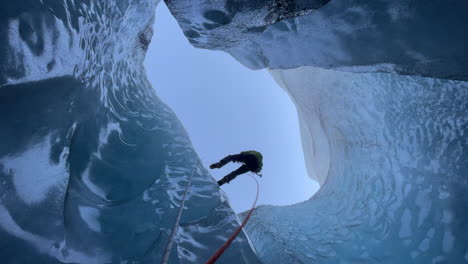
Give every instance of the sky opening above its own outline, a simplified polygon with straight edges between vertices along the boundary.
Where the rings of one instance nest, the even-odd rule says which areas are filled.
[[[296,110],[287,93],[278,86],[266,70],[253,71],[243,66],[232,57],[225,52],[198,49],[191,46],[167,8],[162,1],[157,8],[154,33],[145,61],[145,65],[149,79],[160,98],[173,109],[188,132],[192,142],[205,167],[230,154],[235,154],[245,150],[258,150],[264,155],[263,178],[258,178],[260,185],[260,194],[258,204],[281,205],[289,205],[309,199],[318,189],[319,185],[308,177],[305,167]],[[222,186],[228,197],[235,212],[242,212],[250,208],[255,197],[255,182],[247,175],[240,175],[230,183]],[[233,170],[237,169],[240,165],[235,163],[216,170],[211,170],[212,175],[217,181]]]

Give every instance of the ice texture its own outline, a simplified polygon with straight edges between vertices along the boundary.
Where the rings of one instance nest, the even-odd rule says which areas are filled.
[[[259,206],[246,228],[263,263],[466,263],[468,253],[468,133],[468,64],[466,24],[468,16],[468,2],[460,0],[440,1],[378,0],[374,1],[358,0],[309,1],[306,7],[302,1],[258,1],[202,0],[193,1],[165,0],[189,40],[196,47],[226,51],[244,65],[253,69],[269,67],[273,77],[290,95],[298,110],[307,169],[311,177],[321,183],[321,189],[309,200],[292,206]],[[297,12],[300,5],[303,12]]]
[[[224,50],[232,55],[245,66],[255,69],[267,67],[272,68],[293,68],[301,66],[310,66],[356,72],[384,72],[440,78],[468,80],[468,50],[468,35],[466,31],[468,12],[468,1],[462,0],[435,1],[415,0],[338,0],[326,1],[274,0],[270,1],[228,0],[166,0],[167,4],[191,43],[197,47]]]
[[[190,175],[194,174],[169,263],[204,263],[239,225],[238,219],[215,181],[202,166],[183,127],[170,109],[159,100],[146,77],[143,61],[146,49],[151,40],[155,9],[158,1],[147,0],[71,1],[5,1],[0,4],[0,156],[0,263],[159,263]],[[219,260],[223,263],[260,263],[245,234],[241,233],[234,243]]]
[[[308,173],[323,186],[310,200],[291,206],[260,206],[246,227],[261,260],[243,232],[218,262],[225,263],[463,263],[468,261],[468,191],[468,83],[466,71],[466,33],[464,28],[468,10],[466,1],[395,1],[375,0],[291,1],[174,0],[166,2],[191,43],[199,47],[225,50],[249,68],[300,68],[271,70],[273,77],[290,95],[298,108]],[[225,197],[207,171],[202,167],[183,127],[169,108],[159,100],[147,79],[142,62],[152,35],[153,16],[157,1],[146,0],[74,1],[4,1],[0,10],[0,206],[0,258],[3,263],[156,263],[160,260],[190,174],[195,173],[169,263],[203,263],[239,224]],[[377,72],[399,73],[407,76]]]
[[[264,263],[465,263],[468,250],[468,211],[468,82],[379,73],[349,73],[306,66],[295,69],[283,70],[271,70],[273,77],[290,95],[296,105],[300,119],[305,157],[310,175],[323,184],[321,188],[310,200],[292,206],[261,206],[257,208],[246,229]]]

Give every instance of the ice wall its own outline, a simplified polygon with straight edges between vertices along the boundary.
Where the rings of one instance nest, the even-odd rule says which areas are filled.
[[[288,92],[297,106],[307,166],[310,176],[320,182],[322,188],[309,201],[286,207],[260,206],[246,227],[264,263],[468,263],[467,215],[468,201],[468,129],[467,36],[465,27],[468,9],[468,2],[459,0],[439,1],[380,0],[374,1],[354,0],[310,1],[308,7],[301,1],[247,1],[211,0],[186,1],[166,0],[167,4],[191,43],[197,47],[224,50],[248,67],[255,69],[269,67],[275,80]]]
[[[31,1],[5,1],[0,4],[0,250],[0,263],[159,263],[190,175],[193,179],[169,263],[203,263],[221,245],[239,224],[236,217],[214,180],[202,166],[183,127],[170,109],[159,100],[146,77],[143,61],[146,49],[151,39],[153,19],[157,1],[143,0],[92,1]],[[241,234],[230,249],[219,260],[223,263],[258,263],[258,259],[245,235]]]
[[[260,206],[250,221],[247,229],[264,263],[468,263],[468,229],[467,223],[468,192],[468,83],[464,82],[417,77],[370,73],[362,74],[341,72],[310,67],[301,67],[296,69],[270,71],[278,83],[289,92],[297,107],[302,128],[306,158],[311,175],[316,175],[323,186],[309,201],[286,207]]]
[[[167,4],[192,44],[198,47],[223,50],[233,55],[238,61],[253,69],[268,67],[273,68],[293,68],[306,65],[357,72],[383,72],[462,80],[468,80],[467,70],[467,52],[468,40],[465,26],[468,15],[468,2],[463,0],[433,1],[415,0],[338,0],[326,1],[274,0],[270,1],[228,0],[196,0],[192,1],[176,0],[166,0]]]

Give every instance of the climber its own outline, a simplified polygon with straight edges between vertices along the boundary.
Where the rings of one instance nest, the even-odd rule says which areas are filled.
[[[211,165],[210,166],[211,169],[220,168],[230,162],[239,162],[244,164],[236,170],[230,173],[218,181],[219,186],[224,185],[222,184],[228,183],[239,175],[243,174],[250,171],[256,174],[261,177],[260,170],[261,172],[263,164],[262,162],[263,158],[262,154],[256,151],[244,151],[240,153],[233,155],[229,155],[218,162]]]

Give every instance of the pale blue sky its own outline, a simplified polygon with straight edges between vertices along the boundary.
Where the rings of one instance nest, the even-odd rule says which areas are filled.
[[[259,179],[261,191],[258,204],[288,205],[309,199],[318,188],[318,184],[309,178],[306,172],[300,139],[299,128],[295,107],[286,93],[275,83],[266,70],[254,71],[243,66],[232,57],[224,52],[198,49],[190,45],[165,5],[162,1],[157,8],[154,35],[145,62],[149,79],[161,99],[173,109],[187,130],[197,152],[206,167],[229,154],[235,154],[245,150],[257,150],[263,153],[264,159],[263,178]],[[241,175],[229,184],[222,185],[222,189],[226,192],[235,211],[240,212],[250,208],[255,196],[255,182],[247,175]],[[218,180],[241,165],[232,163],[219,170],[211,170],[213,176]]]

